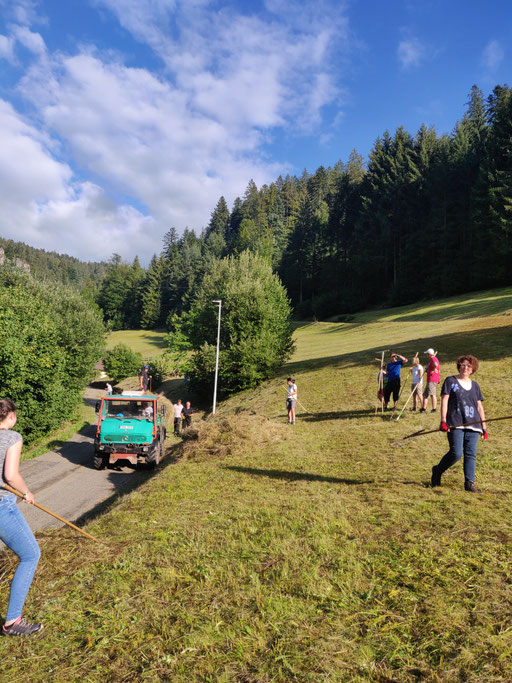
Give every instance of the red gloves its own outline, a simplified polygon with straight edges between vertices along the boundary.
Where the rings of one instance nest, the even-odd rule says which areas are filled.
[[[484,440],[488,440],[488,434],[487,430],[484,429],[482,435]]]
[[[449,428],[446,422],[441,422],[440,425],[440,430],[444,432],[448,432],[449,430]]]

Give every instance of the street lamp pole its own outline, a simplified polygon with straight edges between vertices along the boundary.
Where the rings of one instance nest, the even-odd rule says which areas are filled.
[[[222,300],[213,300],[213,303],[218,305],[218,330],[217,337],[216,360],[215,374],[214,385],[213,404],[212,413],[214,416],[216,409],[217,386],[218,374],[219,357],[220,337],[221,311]]]

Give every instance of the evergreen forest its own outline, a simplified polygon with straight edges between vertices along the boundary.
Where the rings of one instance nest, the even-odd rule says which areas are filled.
[[[471,88],[464,116],[449,136],[423,126],[413,135],[400,126],[393,134],[386,130],[376,140],[367,162],[354,149],[347,161],[298,176],[286,176],[260,188],[251,180],[242,198],[237,198],[230,210],[223,196],[218,200],[208,224],[199,237],[189,228],[180,237],[173,227],[166,233],[161,253],[154,256],[147,270],[141,268],[137,258],[129,266],[114,254],[98,294],[98,302],[112,327],[163,327],[172,315],[187,311],[212,260],[249,250],[267,259],[284,284],[297,317],[327,317],[337,314],[349,314],[369,306],[406,304],[414,301],[509,284],[512,261],[512,89],[505,85],[496,87],[486,99],[478,87]]]

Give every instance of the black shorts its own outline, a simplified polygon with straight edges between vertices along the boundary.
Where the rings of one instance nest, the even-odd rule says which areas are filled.
[[[396,380],[389,381],[384,388],[384,399],[385,403],[388,403],[392,393],[394,402],[397,402],[399,396],[401,383],[400,379],[394,379]]]

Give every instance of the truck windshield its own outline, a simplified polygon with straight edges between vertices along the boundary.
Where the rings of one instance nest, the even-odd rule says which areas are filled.
[[[142,420],[153,420],[154,410],[153,402],[140,400],[106,400],[106,413],[103,414],[107,417],[119,417]]]

